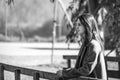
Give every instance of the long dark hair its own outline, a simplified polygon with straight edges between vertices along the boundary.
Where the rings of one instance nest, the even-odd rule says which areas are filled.
[[[85,31],[85,39],[83,39],[87,42],[90,42],[93,38],[97,40],[101,43],[102,39],[101,41],[100,33],[99,32],[97,23],[93,15],[89,13],[84,13],[86,14],[82,14],[82,15],[78,17],[76,21],[79,20],[80,21],[80,25],[81,23],[84,27]],[[79,34],[76,33],[77,29],[77,27],[81,27],[79,26],[74,26],[71,30],[69,34],[67,35],[67,39],[72,40],[70,41],[74,41],[75,37]]]

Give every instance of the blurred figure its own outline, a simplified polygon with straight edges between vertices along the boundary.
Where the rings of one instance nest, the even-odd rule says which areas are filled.
[[[107,76],[105,62],[103,52],[104,52],[104,48],[101,40],[97,26],[97,23],[94,17],[90,14],[84,14],[80,16],[79,16],[77,20],[76,19],[76,24],[74,28],[72,29],[70,33],[67,37],[70,41],[71,40],[77,42],[82,45],[79,52],[75,67],[73,68],[66,69],[57,71],[58,79],[61,80],[89,80],[91,78],[100,78],[106,80],[107,80]],[[83,79],[80,79],[80,75],[81,76],[87,77]]]

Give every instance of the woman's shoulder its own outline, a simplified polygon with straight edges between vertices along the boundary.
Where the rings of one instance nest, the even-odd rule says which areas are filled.
[[[92,40],[90,43],[90,44],[93,48],[93,50],[97,53],[101,51],[101,47],[99,42],[96,40]]]

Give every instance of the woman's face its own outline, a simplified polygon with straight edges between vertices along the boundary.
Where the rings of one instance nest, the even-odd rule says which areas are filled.
[[[83,25],[78,21],[73,25],[76,26],[72,28],[70,32],[67,36],[67,39],[71,41],[69,42],[82,42],[84,40],[85,36],[85,29]]]
[[[77,26],[76,29],[76,39],[74,39],[78,41],[76,42],[79,42],[83,40],[85,33],[84,35],[85,29],[83,25],[78,23],[76,26]]]

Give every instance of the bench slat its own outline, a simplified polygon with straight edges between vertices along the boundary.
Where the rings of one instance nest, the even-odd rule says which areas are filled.
[[[120,62],[120,57],[105,57],[105,58],[107,61],[111,61]],[[65,55],[64,54],[63,59],[77,59],[77,55]]]
[[[119,78],[120,80],[120,71],[117,71],[109,70],[107,71],[108,77],[116,78]]]

